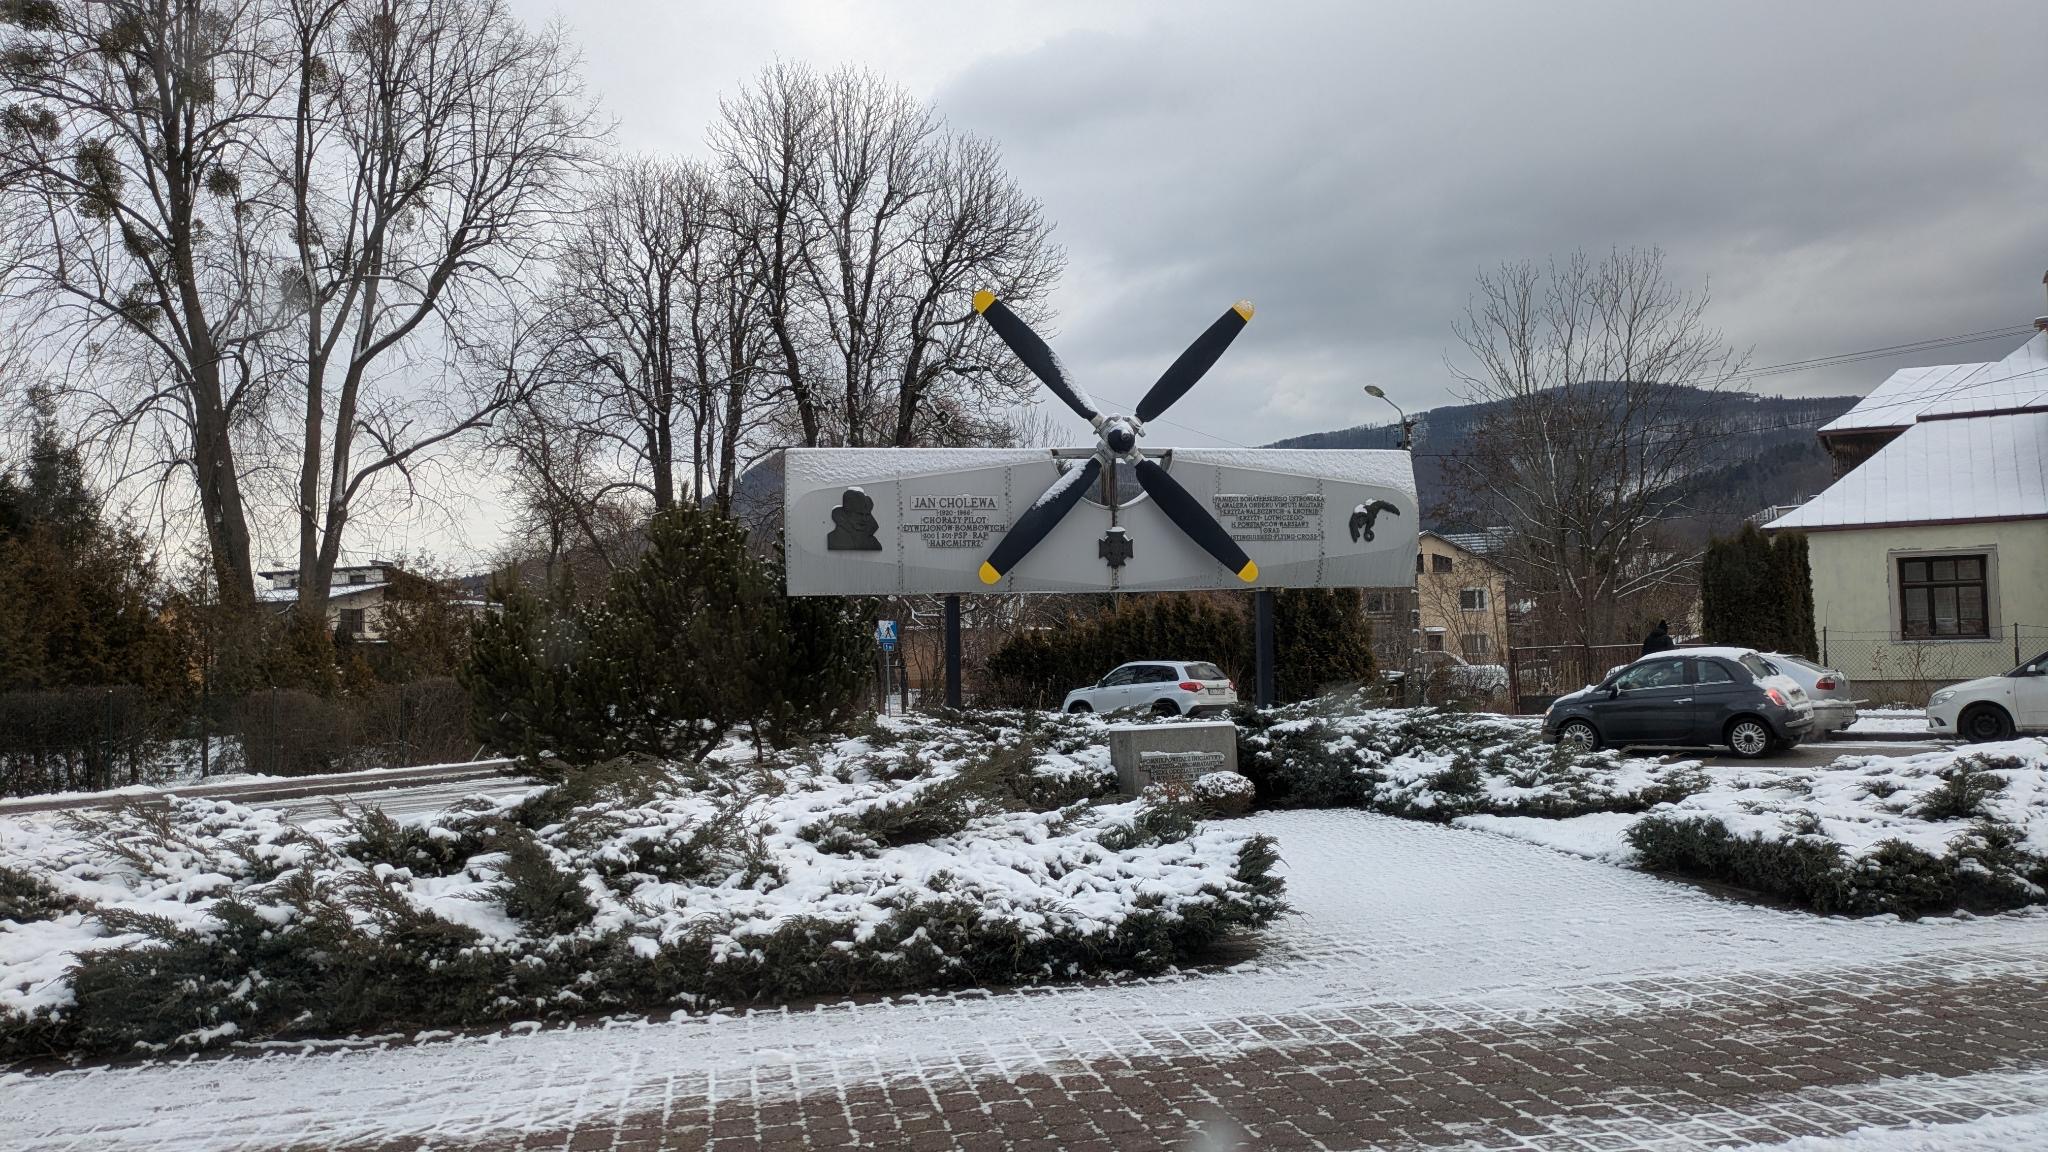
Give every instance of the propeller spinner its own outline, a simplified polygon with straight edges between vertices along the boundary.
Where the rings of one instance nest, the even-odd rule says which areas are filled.
[[[1134,417],[1103,414],[1084,390],[1070,380],[1050,347],[990,291],[976,292],[972,304],[1034,375],[1097,431],[1101,445],[1083,465],[1061,476],[1013,525],[979,570],[983,583],[995,585],[1041,542],[1085,494],[1105,465],[1121,459],[1131,462],[1140,485],[1182,531],[1244,582],[1256,581],[1258,568],[1205,508],[1159,464],[1137,453],[1145,422],[1161,416],[1205,374],[1253,316],[1253,306],[1241,300],[1216,320],[1170,365],[1137,405]]]

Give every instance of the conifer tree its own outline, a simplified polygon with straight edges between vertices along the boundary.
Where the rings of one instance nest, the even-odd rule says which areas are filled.
[[[635,566],[617,573],[600,603],[578,606],[572,591],[560,590],[545,605],[517,589],[501,594],[502,606],[477,626],[463,678],[472,697],[472,721],[477,737],[495,749],[526,755],[546,750],[574,763],[632,754],[701,761],[742,725],[754,725],[756,739],[782,745],[846,721],[856,704],[866,664],[870,605],[833,598],[789,598],[784,593],[780,559],[764,561],[751,554],[743,528],[714,509],[685,504],[655,516],[648,526],[648,546]]]
[[[467,661],[458,676],[471,696],[471,730],[487,749],[532,758],[544,752],[573,761],[598,760],[610,752],[601,727],[602,718],[592,714],[577,693],[572,671],[583,652],[580,616],[567,604],[545,603],[509,580],[492,589],[491,606],[475,625]]]

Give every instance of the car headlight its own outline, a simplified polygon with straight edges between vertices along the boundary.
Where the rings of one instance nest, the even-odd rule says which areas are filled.
[[[1945,703],[1956,696],[1956,689],[1943,689],[1936,692],[1930,700],[1930,706],[1937,706]]]

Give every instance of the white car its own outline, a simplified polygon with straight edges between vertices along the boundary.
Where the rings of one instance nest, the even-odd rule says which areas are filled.
[[[1933,733],[1958,735],[1973,742],[2007,740],[2019,732],[2048,732],[2048,652],[2006,674],[1968,681],[1936,692],[1926,708]]]
[[[1781,674],[1797,682],[1812,703],[1814,710],[1813,734],[1831,733],[1845,730],[1858,719],[1858,701],[1853,698],[1853,684],[1841,673],[1798,655],[1773,652],[1759,654]]]
[[[1238,702],[1233,683],[1214,663],[1177,661],[1136,661],[1119,666],[1094,685],[1072,691],[1066,696],[1062,710],[1071,713],[1104,713],[1128,709],[1144,709],[1162,715],[1192,715],[1223,710]]]

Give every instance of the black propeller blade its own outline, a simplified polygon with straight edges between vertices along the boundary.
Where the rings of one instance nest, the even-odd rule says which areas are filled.
[[[1055,353],[1029,327],[989,291],[976,292],[972,305],[989,323],[1032,373],[1079,415],[1093,424],[1101,415],[1087,394],[1067,379]]]
[[[1071,470],[1057,480],[1013,524],[1003,539],[980,568],[979,575],[984,584],[995,585],[1016,566],[1048,534],[1087,493],[1099,477],[1102,465],[1099,457],[1091,456],[1081,466]]]
[[[1135,466],[1137,480],[1158,506],[1182,531],[1243,581],[1249,583],[1257,579],[1258,567],[1201,504],[1169,475],[1167,470],[1151,459],[1140,459]]]
[[[1253,316],[1253,307],[1249,301],[1240,301],[1228,310],[1196,339],[1168,368],[1138,404],[1135,414],[1140,421],[1149,422],[1162,414],[1183,395],[1208,371]]]

